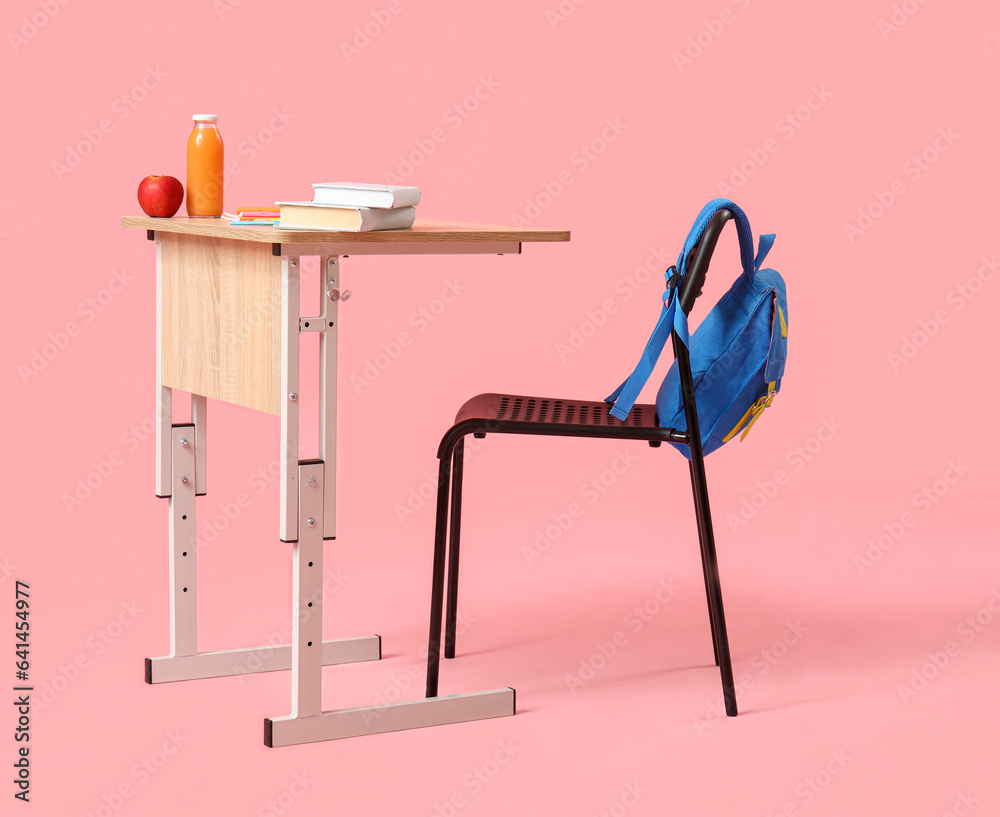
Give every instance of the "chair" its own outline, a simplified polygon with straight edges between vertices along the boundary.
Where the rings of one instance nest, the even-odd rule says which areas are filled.
[[[657,448],[665,441],[689,446],[689,465],[716,664],[720,668],[726,714],[736,717],[737,707],[699,427],[688,349],[673,336],[673,347],[678,366],[687,431],[659,427],[654,404],[636,404],[623,422],[609,415],[607,403],[505,394],[482,394],[472,398],[460,408],[454,425],[444,434],[437,453],[439,463],[426,697],[438,696],[442,623],[444,617],[444,657],[454,659],[458,591],[464,455],[464,437],[471,433],[478,439],[493,433],[624,439],[644,441]],[[689,313],[703,286],[711,258],[724,224],[734,217],[730,210],[720,210],[712,219],[701,240],[679,292],[681,309]],[[447,605],[444,609],[446,553],[447,557]]]

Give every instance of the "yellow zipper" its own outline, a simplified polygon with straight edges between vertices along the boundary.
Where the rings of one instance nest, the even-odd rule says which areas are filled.
[[[727,442],[734,437],[737,432],[743,427],[742,433],[740,437],[741,442],[746,437],[753,425],[766,408],[771,405],[775,392],[776,381],[773,381],[768,384],[768,393],[753,403],[729,433],[723,438],[723,442]],[[747,423],[744,428],[744,423]]]

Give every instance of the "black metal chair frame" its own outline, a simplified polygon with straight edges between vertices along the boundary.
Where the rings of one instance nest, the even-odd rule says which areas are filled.
[[[439,465],[426,695],[436,698],[438,689],[447,556],[447,608],[444,616],[445,658],[454,658],[455,652],[464,457],[464,437],[471,433],[479,439],[489,433],[623,439],[645,441],[652,447],[659,447],[663,441],[688,445],[690,453],[689,465],[716,664],[720,669],[726,713],[731,716],[738,714],[698,419],[688,349],[672,335],[684,403],[687,431],[658,427],[654,404],[636,404],[623,422],[609,416],[607,403],[487,393],[470,399],[459,411],[454,425],[445,433],[438,450]],[[701,291],[715,247],[724,225],[734,214],[724,209],[714,216],[695,250],[679,292],[681,308],[688,314]]]

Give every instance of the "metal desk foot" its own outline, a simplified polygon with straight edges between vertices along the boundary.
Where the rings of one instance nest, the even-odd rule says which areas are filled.
[[[264,744],[269,747],[277,747],[375,734],[515,715],[515,691],[512,687],[494,690],[414,700],[383,705],[326,711],[314,716],[270,718],[264,720]]]
[[[292,647],[288,644],[199,653],[192,655],[166,656],[145,659],[145,681],[149,684],[267,672],[292,669]],[[322,647],[322,665],[327,666],[348,663],[379,660],[381,656],[381,638],[377,635],[363,637],[324,641]]]

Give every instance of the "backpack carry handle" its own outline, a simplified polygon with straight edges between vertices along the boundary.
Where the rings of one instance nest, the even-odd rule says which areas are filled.
[[[686,240],[678,260],[677,269],[683,277],[688,271],[688,263],[695,248],[702,239],[713,217],[722,210],[729,210],[736,224],[743,272],[752,280],[754,271],[753,237],[748,219],[740,207],[730,200],[721,198],[710,201],[700,212]]]
[[[696,265],[695,253],[699,245],[708,233],[714,217],[721,212],[728,211],[730,216],[718,224],[719,232],[725,220],[732,218],[736,225],[744,277],[751,283],[755,280],[755,275],[774,242],[774,234],[761,236],[756,257],[753,251],[753,236],[747,216],[740,207],[730,200],[719,198],[711,201],[702,209],[689,234],[677,262],[677,270],[684,279],[688,273],[688,261]],[[692,290],[696,292],[700,291],[700,286]],[[714,239],[718,241],[718,231]],[[691,308],[689,304],[685,312]]]
[[[697,297],[701,294],[713,253],[726,222],[736,217],[730,208],[722,208],[713,214],[703,235],[692,251],[692,257],[688,275],[681,280],[679,288],[679,304],[685,314],[689,314]]]

